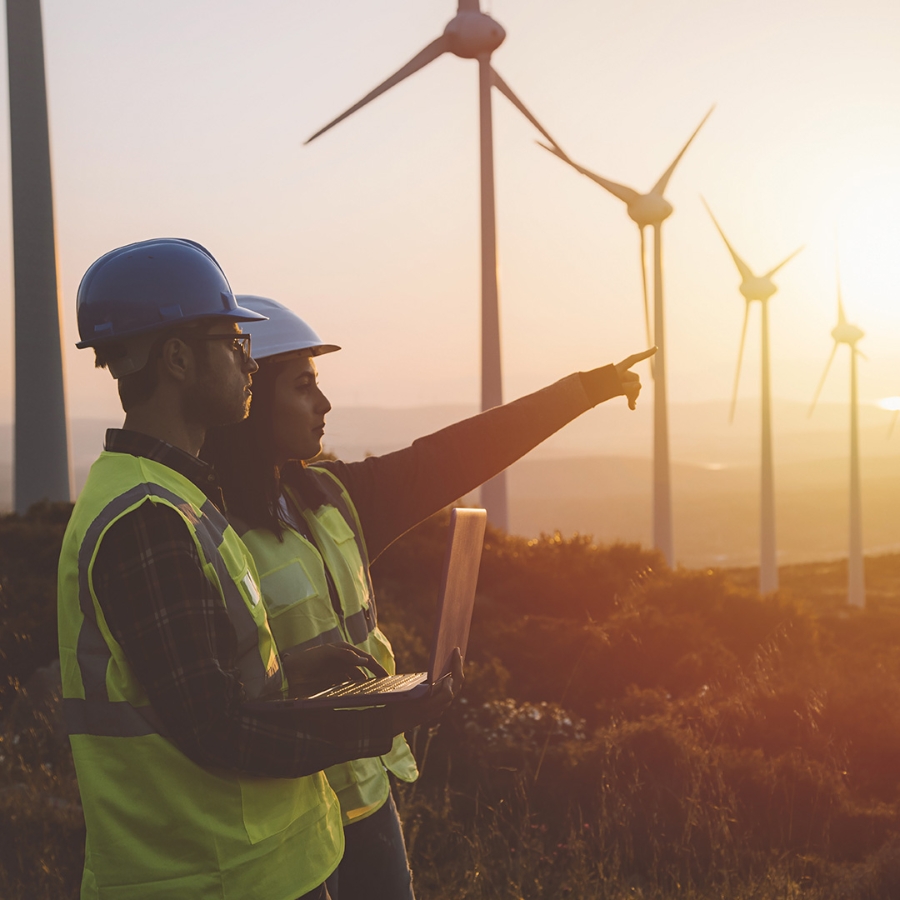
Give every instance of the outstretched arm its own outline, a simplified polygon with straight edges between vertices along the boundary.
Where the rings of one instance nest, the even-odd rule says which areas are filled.
[[[403,450],[353,463],[331,462],[319,464],[332,470],[349,491],[359,514],[370,557],[373,561],[386,547],[418,522],[461,497],[500,472],[583,412],[613,397],[625,394],[632,409],[640,389],[639,376],[628,369],[656,351],[652,350],[626,358],[621,363],[569,376],[532,394],[464,420],[418,440]]]

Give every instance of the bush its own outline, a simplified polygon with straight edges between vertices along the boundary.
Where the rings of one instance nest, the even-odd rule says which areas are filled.
[[[722,573],[667,570],[657,555],[632,546],[596,547],[586,538],[527,541],[489,531],[468,655],[466,691],[439,726],[411,736],[424,774],[418,783],[397,787],[419,893],[439,900],[454,898],[691,898],[859,900],[900,894],[900,607],[851,612],[809,605],[795,583],[794,595],[760,598]],[[55,566],[69,507],[44,506],[0,521],[0,897],[77,897],[84,834],[70,754],[56,732],[49,663],[56,654]],[[448,519],[444,515],[431,519],[389,548],[373,568],[381,625],[394,643],[401,669],[425,667]],[[897,582],[900,559],[878,563],[885,579]],[[819,566],[814,589],[832,596]]]
[[[0,516],[0,716],[17,686],[35,671],[58,657],[58,645],[56,623],[56,583],[57,565],[63,536],[72,508],[72,504],[40,503],[31,508],[26,516],[12,515]]]

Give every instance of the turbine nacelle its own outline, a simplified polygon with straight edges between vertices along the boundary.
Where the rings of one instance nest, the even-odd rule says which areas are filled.
[[[627,205],[627,212],[629,216],[640,228],[659,225],[672,214],[675,208],[660,194],[652,192],[639,196]]]
[[[840,283],[838,283],[838,324],[831,330],[831,335],[834,340],[831,353],[813,399],[808,415],[812,414],[828,373],[831,364],[836,354],[839,344],[847,344],[851,350],[851,357],[854,361],[857,354],[864,356],[856,347],[857,342],[864,337],[864,332],[859,327],[848,322],[845,316],[840,290]],[[855,394],[851,399],[852,404],[856,403]]]
[[[854,345],[864,336],[864,332],[858,327],[848,322],[844,311],[839,273],[837,280],[838,310],[838,320],[837,324],[831,333],[836,343],[844,343],[854,348]]]
[[[743,280],[739,288],[740,292],[747,301],[766,301],[777,291],[777,287],[769,278],[762,276],[752,276]]]
[[[491,17],[478,11],[461,11],[445,26],[444,35],[448,41],[450,52],[462,58],[470,59],[488,56],[501,45],[506,36],[505,29]]]
[[[847,344],[853,347],[865,334],[860,328],[845,321],[840,323],[832,330],[831,334],[836,343],[842,343]]]

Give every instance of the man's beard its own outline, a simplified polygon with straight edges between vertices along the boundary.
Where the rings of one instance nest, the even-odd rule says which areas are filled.
[[[207,429],[237,423],[248,417],[250,398],[241,385],[240,390],[232,389],[227,393],[223,392],[223,385],[212,376],[209,367],[203,366],[199,374],[194,390],[186,393],[183,402],[183,412],[187,420],[201,425]]]

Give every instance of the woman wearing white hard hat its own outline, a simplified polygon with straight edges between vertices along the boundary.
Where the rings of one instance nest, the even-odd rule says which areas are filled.
[[[356,462],[324,461],[308,466],[303,462],[319,454],[330,404],[318,385],[315,357],[340,349],[322,341],[304,321],[275,300],[239,295],[238,303],[269,318],[247,324],[258,366],[249,418],[237,425],[213,431],[202,454],[216,466],[230,518],[254,557],[273,634],[282,654],[344,640],[374,656],[389,673],[395,672],[391,645],[377,625],[369,564],[405,531],[488,480],[574,418],[603,401],[624,393],[633,409],[640,387],[639,377],[628,368],[655,351],[631,356],[621,363],[570,376],[526,397],[457,423],[418,440],[406,449]],[[389,772],[405,782],[418,777],[415,759],[401,734],[386,757],[352,761],[325,771],[341,803],[346,845],[343,859],[327,885],[336,900],[412,900],[413,890],[397,813],[390,794]]]

